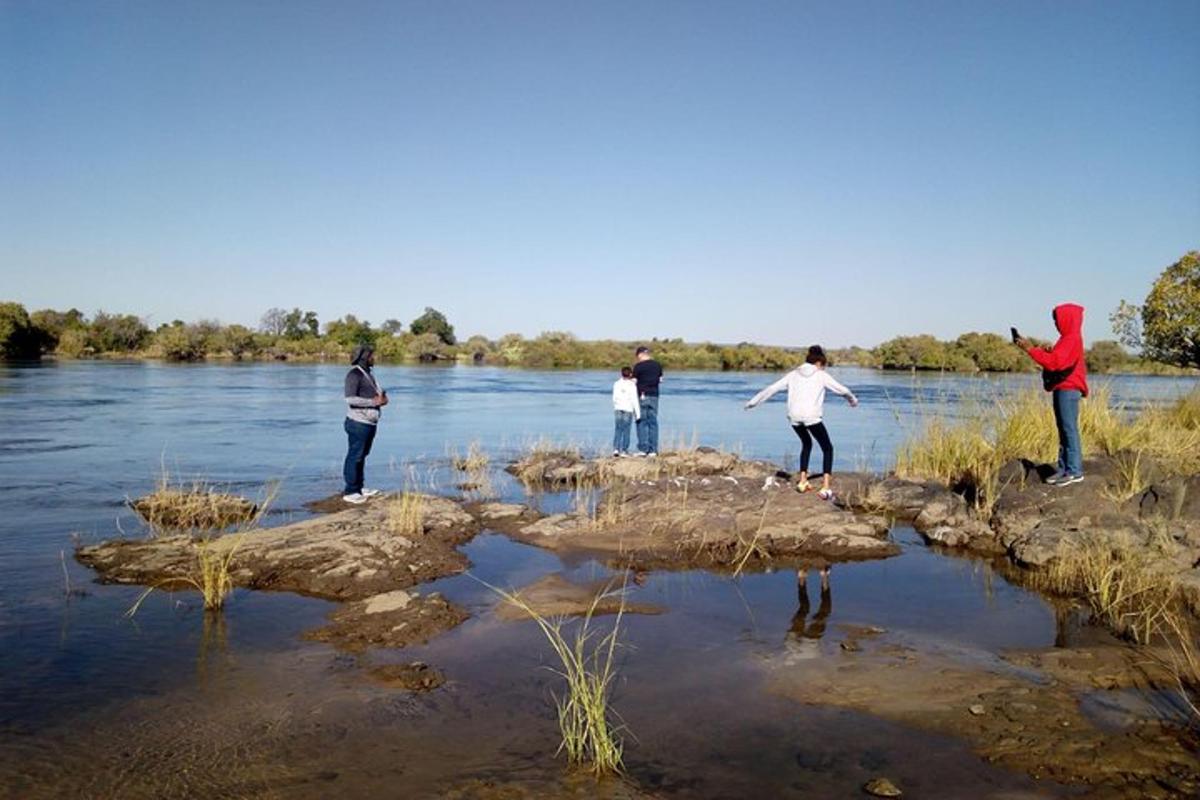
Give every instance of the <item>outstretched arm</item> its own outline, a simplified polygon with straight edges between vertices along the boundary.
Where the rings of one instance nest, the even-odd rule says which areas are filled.
[[[827,388],[837,394],[846,398],[849,404],[853,407],[858,405],[858,400],[851,390],[840,383],[826,372],[822,372],[823,380]]]
[[[785,376],[758,393],[751,400],[746,403],[745,408],[750,409],[767,400],[787,386],[787,376]]]

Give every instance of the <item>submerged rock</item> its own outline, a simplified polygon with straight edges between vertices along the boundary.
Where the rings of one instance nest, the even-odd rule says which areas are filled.
[[[878,797],[900,797],[903,793],[893,782],[886,778],[880,778],[871,779],[863,786],[863,790],[868,794]]]
[[[615,614],[619,612],[641,614],[661,614],[665,609],[656,605],[641,603],[632,603],[625,599],[620,585],[610,581],[596,581],[586,584],[572,583],[559,574],[550,574],[514,592],[517,598],[540,617],[584,616],[590,612],[593,616]],[[505,599],[501,599],[497,606],[497,617],[507,620],[521,620],[529,618],[529,611]]]
[[[368,675],[375,681],[389,687],[417,692],[431,691],[445,684],[445,676],[438,670],[422,662],[418,662],[380,665],[369,670]]]

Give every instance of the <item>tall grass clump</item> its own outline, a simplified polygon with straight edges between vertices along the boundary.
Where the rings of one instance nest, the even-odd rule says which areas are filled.
[[[178,531],[219,530],[253,521],[260,512],[259,505],[243,497],[219,490],[214,484],[200,478],[189,481],[173,479],[164,462],[153,492],[135,500],[129,500],[128,505],[141,516],[155,535]]]
[[[254,508],[250,516],[241,515],[235,521],[221,515],[191,514],[176,518],[180,525],[157,525],[147,517],[147,522],[155,533],[183,531],[190,536],[191,559],[182,574],[172,576],[147,587],[125,614],[133,617],[148,596],[156,590],[193,589],[201,595],[206,611],[220,611],[234,587],[233,575],[236,556],[248,533],[258,527],[276,498],[280,487],[279,482],[272,482],[265,487],[257,504],[237,497]],[[165,468],[159,490],[154,494],[161,494],[167,480]],[[234,530],[221,533],[232,525]]]
[[[1163,568],[1168,555],[1135,544],[1128,535],[1109,538],[1087,538],[1065,541],[1057,555],[1043,571],[1034,573],[1033,581],[1041,588],[1060,595],[1079,596],[1086,600],[1093,615],[1112,631],[1141,645],[1150,644],[1170,617],[1181,607],[1176,584]]]
[[[425,499],[423,495],[415,491],[405,490],[400,497],[390,500],[387,507],[386,522],[389,531],[395,534],[411,538],[420,536],[424,533],[425,511]]]
[[[1128,535],[1105,539],[1090,538],[1065,542],[1054,560],[1043,570],[1028,577],[1036,588],[1059,595],[1083,597],[1093,617],[1116,634],[1140,646],[1163,645],[1166,650],[1150,651],[1150,656],[1172,676],[1178,693],[1194,722],[1200,723],[1200,648],[1194,615],[1169,570],[1172,542],[1167,538],[1152,539],[1150,547],[1138,546]]]
[[[1032,389],[997,398],[981,399],[967,403],[964,417],[954,420],[940,410],[927,415],[922,428],[903,444],[897,453],[896,472],[899,477],[937,480],[965,494],[983,518],[990,516],[1000,492],[999,477],[1002,466],[1016,458],[1051,464],[1057,460],[1058,438],[1052,408],[1045,393]],[[1107,387],[1099,387],[1081,404],[1080,427],[1085,456],[1102,454],[1115,460],[1116,478],[1108,493],[1119,503],[1135,496],[1148,486],[1151,467],[1159,474],[1186,475],[1200,471],[1200,389],[1170,406],[1149,408],[1136,416],[1115,403]]]
[[[584,768],[597,777],[621,773],[623,769],[623,740],[621,735],[625,728],[611,708],[611,695],[616,676],[615,655],[618,647],[620,627],[625,610],[625,586],[614,589],[612,585],[596,594],[583,617],[575,620],[544,617],[517,593],[505,591],[485,583],[502,598],[527,614],[538,626],[551,646],[560,666],[550,669],[565,682],[564,693],[554,697],[561,738],[559,753],[566,752],[570,764]],[[621,602],[610,630],[602,635],[594,626],[597,607],[614,596],[620,596]]]
[[[483,450],[480,442],[477,440],[470,443],[465,456],[461,456],[456,452],[451,452],[451,463],[454,468],[463,472],[476,473],[487,468],[490,462],[489,457]]]

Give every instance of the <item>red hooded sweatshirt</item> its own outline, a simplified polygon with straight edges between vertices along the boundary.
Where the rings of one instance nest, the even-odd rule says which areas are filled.
[[[1031,348],[1028,352],[1035,362],[1043,368],[1043,381],[1046,391],[1079,389],[1084,397],[1088,395],[1087,374],[1082,335],[1084,307],[1066,302],[1054,308],[1053,317],[1060,336],[1051,349]]]

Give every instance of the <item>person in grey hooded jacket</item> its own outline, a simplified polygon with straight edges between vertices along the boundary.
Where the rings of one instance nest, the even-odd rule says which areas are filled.
[[[351,504],[362,504],[370,497],[380,494],[379,490],[363,488],[365,461],[370,452],[383,406],[387,405],[388,399],[373,375],[374,351],[370,345],[360,345],[355,348],[352,355],[352,366],[345,377],[344,394],[348,409],[344,424],[348,439],[348,449],[344,464],[344,501]]]

